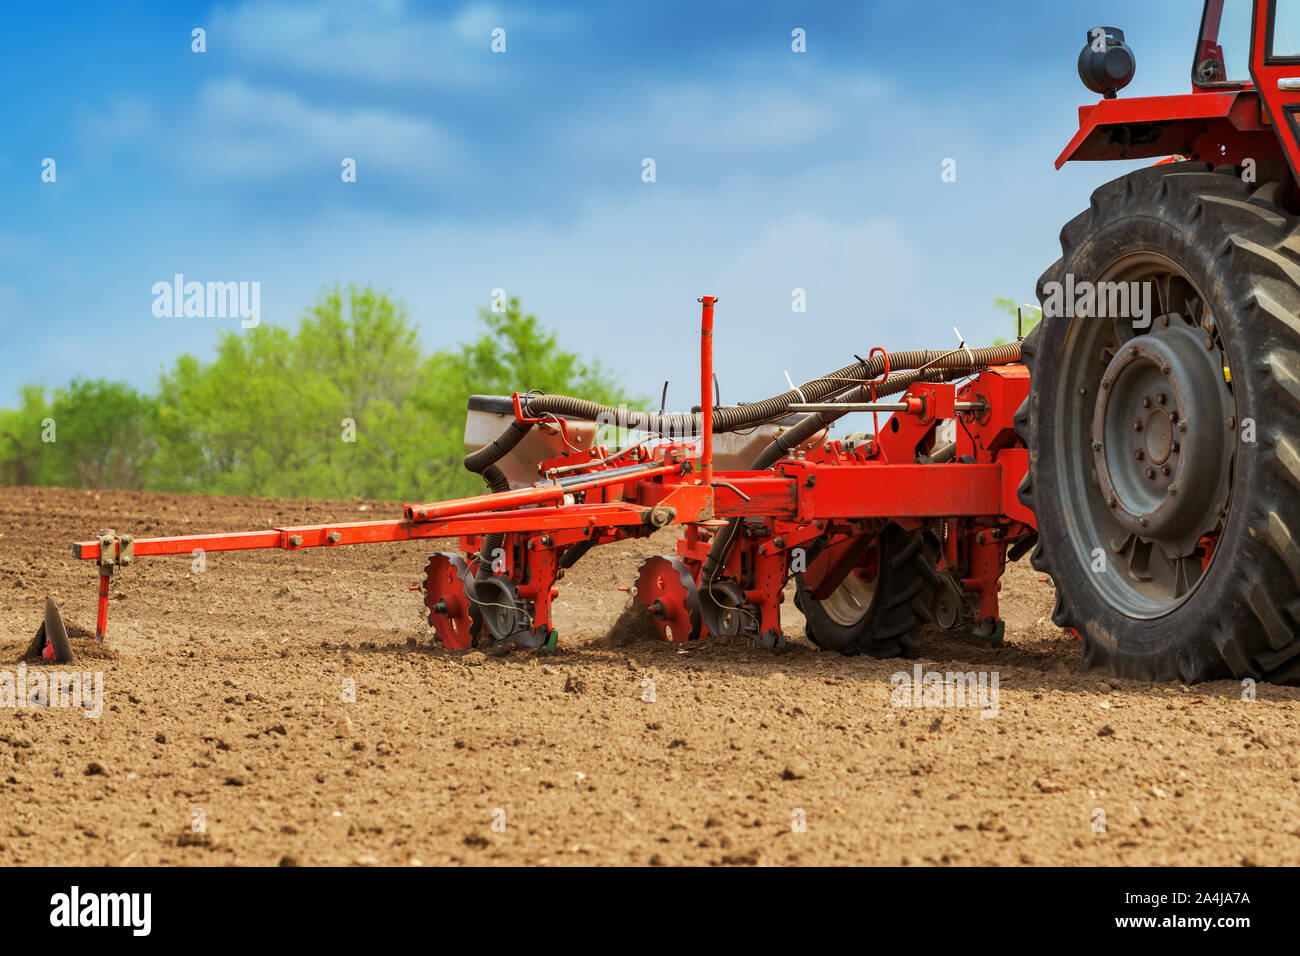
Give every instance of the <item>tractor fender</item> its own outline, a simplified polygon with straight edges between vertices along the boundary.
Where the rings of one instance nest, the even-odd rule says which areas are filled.
[[[1203,163],[1242,165],[1249,157],[1262,167],[1286,163],[1275,131],[1262,111],[1259,96],[1252,87],[1237,90],[1205,92],[1169,96],[1103,99],[1097,104],[1079,108],[1079,129],[1055,162],[1058,170],[1067,162],[1156,158],[1179,155]]]

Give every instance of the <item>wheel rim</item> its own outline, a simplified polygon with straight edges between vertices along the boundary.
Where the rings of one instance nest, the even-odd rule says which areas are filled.
[[[854,569],[848,574],[835,591],[821,601],[822,608],[830,619],[840,626],[853,627],[862,621],[868,614],[876,595],[876,579],[865,580],[861,573],[863,569]]]
[[[1235,403],[1227,371],[1231,366],[1218,326],[1203,294],[1175,262],[1154,252],[1123,256],[1100,274],[1096,282],[1148,283],[1152,320],[1149,328],[1134,328],[1133,319],[1075,318],[1066,337],[1054,413],[1060,429],[1056,473],[1062,493],[1061,510],[1080,561],[1094,572],[1091,578],[1113,608],[1132,618],[1149,619],[1168,614],[1188,599],[1208,571],[1230,501],[1235,450]]]

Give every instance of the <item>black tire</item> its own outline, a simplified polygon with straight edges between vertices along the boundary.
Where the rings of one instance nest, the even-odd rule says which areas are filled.
[[[1089,366],[1090,343],[1101,342],[1096,319],[1046,317],[1026,340],[1022,355],[1032,374],[1030,395],[1015,418],[1029,449],[1029,467],[1019,498],[1036,512],[1039,528],[1032,566],[1052,576],[1058,596],[1052,621],[1081,634],[1084,665],[1107,667],[1120,678],[1194,681],[1230,677],[1293,683],[1300,677],[1300,284],[1300,220],[1280,205],[1281,186],[1248,186],[1235,171],[1185,163],[1140,170],[1097,189],[1089,209],[1061,230],[1062,258],[1040,278],[1039,294],[1046,306],[1048,283],[1119,276],[1129,263],[1164,257],[1184,275],[1160,287],[1172,319],[1133,336]],[[1222,358],[1227,372],[1200,379],[1211,409],[1228,415],[1221,455],[1186,468],[1178,457],[1169,483],[1201,489],[1185,499],[1191,537],[1202,533],[1204,516],[1214,515],[1215,527],[1190,554],[1163,522],[1157,541],[1131,530],[1124,546],[1089,538],[1112,522],[1138,522],[1164,508],[1185,507],[1165,488],[1139,488],[1138,468],[1144,441],[1163,441],[1160,452],[1179,452],[1179,433],[1169,439],[1162,424],[1139,438],[1097,425],[1128,413],[1133,405],[1119,401],[1118,377],[1105,383],[1088,372],[1104,366],[1103,376],[1133,374],[1149,356],[1153,335],[1184,334],[1178,323],[1182,315],[1191,335],[1203,336],[1210,363]],[[1185,443],[1217,442],[1215,414],[1201,416],[1214,427],[1184,428],[1194,416],[1172,414]],[[1092,437],[1087,453],[1077,440],[1088,403],[1093,403]],[[1132,556],[1141,549],[1172,570],[1158,575]],[[1179,361],[1158,368],[1171,379],[1194,367]],[[1159,502],[1149,513],[1136,501],[1150,491]],[[1246,440],[1245,422],[1252,421],[1255,441]],[[1093,570],[1103,550],[1105,572]],[[1092,468],[1077,466],[1090,454]]]
[[[857,620],[850,621],[833,603],[834,595],[821,602],[813,598],[801,574],[796,575],[795,603],[806,619],[806,636],[819,647],[849,656],[864,654],[879,658],[897,657],[914,648],[917,631],[930,619],[935,590],[937,555],[932,539],[923,531],[909,532],[891,523],[879,536],[875,545],[879,550],[878,571],[870,601]],[[847,579],[836,594],[849,586]]]

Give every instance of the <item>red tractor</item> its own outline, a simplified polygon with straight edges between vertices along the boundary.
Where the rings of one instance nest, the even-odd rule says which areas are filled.
[[[1084,84],[1105,98],[1080,111],[1081,127],[1059,160],[1161,159],[1096,190],[1089,208],[1061,230],[1062,257],[1039,280],[1044,319],[1024,341],[987,349],[872,351],[844,367],[763,401],[715,408],[711,369],[715,299],[702,298],[700,407],[686,414],[630,412],[571,397],[527,392],[470,399],[466,468],[484,478],[491,493],[453,501],[409,504],[392,520],[147,539],[109,533],[74,545],[74,554],[100,567],[99,637],[106,627],[110,575],[142,556],[259,548],[286,550],[456,536],[461,550],[431,556],[421,585],[431,627],[449,649],[492,644],[554,649],[550,609],[566,570],[596,547],[680,525],[677,553],[648,559],[633,586],[636,603],[661,639],[684,642],[717,635],[774,647],[783,641],[780,608],[790,583],[810,639],[826,650],[893,657],[908,650],[925,624],[1000,638],[998,594],[1004,563],[1032,550],[1034,566],[1052,576],[1059,598],[1053,620],[1081,636],[1084,661],[1125,677],[1194,681],[1227,676],[1284,682],[1300,676],[1300,0],[1255,0],[1253,22],[1245,1],[1208,0],[1187,95],[1122,100],[1136,62],[1119,29],[1091,30],[1078,64]],[[828,426],[853,411],[882,415],[871,434],[830,441]],[[599,422],[642,437],[598,445]]]
[[[1133,76],[1133,59],[1118,29],[1093,30],[1079,61],[1081,78],[1105,99],[1080,111],[1080,129],[1057,161],[1172,157],[1098,188],[1088,208],[1061,231],[1062,256],[1038,281],[1045,319],[1023,343],[1023,360],[1031,372],[1031,391],[1016,420],[1031,454],[1021,498],[1036,514],[1039,536],[1032,564],[1051,575],[1059,595],[1053,621],[1082,635],[1084,660],[1126,677],[1194,680],[1228,674],[1283,682],[1300,677],[1300,196],[1300,1],[1259,0],[1249,3],[1207,0],[1192,70],[1192,93],[1125,100],[1116,94]],[[1123,291],[1150,295],[1142,311],[1118,301]]]

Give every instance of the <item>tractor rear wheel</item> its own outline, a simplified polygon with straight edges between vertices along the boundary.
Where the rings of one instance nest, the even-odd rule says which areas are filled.
[[[1280,203],[1280,185],[1248,186],[1234,170],[1182,163],[1140,170],[1097,189],[1089,209],[1061,230],[1062,257],[1038,282],[1045,318],[1024,342],[1023,359],[1031,370],[1031,391],[1016,420],[1029,448],[1029,469],[1019,496],[1037,515],[1039,535],[1031,563],[1051,576],[1058,592],[1053,622],[1081,634],[1084,664],[1107,667],[1119,677],[1190,682],[1228,676],[1282,682],[1300,679],[1300,259],[1300,220]],[[1148,293],[1149,314],[1136,307]]]
[[[851,570],[835,590],[820,600],[812,596],[817,584],[811,579],[813,571],[796,575],[795,603],[806,619],[806,635],[818,647],[848,655],[866,654],[879,658],[897,657],[914,647],[916,631],[930,619],[936,581],[936,552],[931,538],[921,531],[909,532],[891,523],[875,540],[859,566]]]

